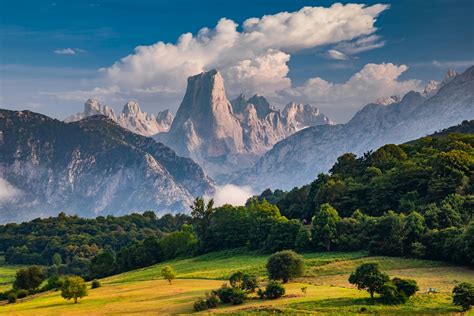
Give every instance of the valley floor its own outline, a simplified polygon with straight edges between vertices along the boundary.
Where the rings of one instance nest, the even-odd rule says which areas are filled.
[[[286,294],[283,298],[275,300],[262,300],[253,298],[238,306],[224,305],[205,312],[211,314],[264,314],[284,312],[290,314],[310,314],[314,313],[328,315],[355,314],[380,314],[388,315],[395,314],[460,314],[460,309],[452,304],[451,295],[452,287],[457,283],[463,281],[474,283],[474,269],[432,261],[384,257],[368,257],[363,251],[351,253],[314,253],[304,255],[307,268],[304,277],[286,285]],[[119,315],[123,314],[158,315],[185,314],[193,313],[193,304],[198,297],[204,297],[205,293],[221,286],[229,275],[238,270],[258,273],[263,279],[267,256],[258,254],[235,252],[219,252],[193,258],[176,260],[146,268],[125,273],[101,280],[103,287],[89,291],[89,295],[75,304],[62,298],[59,291],[46,293],[27,298],[15,304],[0,306],[0,315]],[[416,279],[421,291],[406,304],[398,306],[388,306],[372,303],[367,292],[358,290],[348,283],[347,279],[350,272],[363,262],[379,262],[381,269],[393,277],[397,276]],[[171,286],[159,276],[163,265],[170,265],[178,272],[178,277]],[[435,288],[440,292],[436,294],[425,294],[427,288]],[[307,287],[306,295],[301,292],[301,287]]]

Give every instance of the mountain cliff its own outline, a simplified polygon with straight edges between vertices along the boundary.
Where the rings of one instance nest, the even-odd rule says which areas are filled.
[[[340,154],[351,152],[359,155],[388,143],[401,143],[430,134],[444,128],[458,124],[465,120],[474,119],[474,67],[471,67],[461,74],[450,71],[442,82],[437,84],[431,82],[423,94],[416,92],[409,92],[402,98],[394,97],[364,106],[347,124],[333,125],[325,125],[309,127],[279,142],[252,167],[233,177],[234,183],[242,185],[251,185],[257,190],[272,188],[290,189],[295,186],[307,183],[316,177],[319,172],[327,172]]]
[[[168,131],[173,120],[173,117],[169,109],[158,113],[156,117],[152,114],[142,112],[137,102],[130,101],[125,104],[120,115],[116,115],[113,109],[108,106],[102,106],[97,100],[89,99],[85,103],[83,112],[80,112],[65,118],[64,122],[75,122],[90,116],[97,115],[103,115],[118,123],[121,126],[135,133],[145,136],[151,136],[161,132],[165,132]]]
[[[158,213],[186,211],[195,196],[212,195],[214,188],[213,183],[199,166],[190,159],[181,157],[168,147],[149,138],[135,134],[121,127],[111,119],[102,115],[89,116],[77,122],[65,123],[34,112],[0,110],[0,179],[16,190],[16,195],[0,202],[0,222],[23,220],[54,215],[61,211],[82,216],[92,216],[112,214],[116,215],[152,209]]]
[[[275,110],[263,96],[256,95],[247,100],[243,94],[230,102],[227,97],[222,76],[218,71],[212,70],[188,78],[188,83],[185,95],[174,120],[168,133],[159,133],[155,138],[174,149],[178,154],[190,157],[201,165],[211,176],[219,178],[224,174],[232,173],[255,162],[259,157],[272,148],[274,144],[304,127],[322,124],[332,124],[328,118],[319,112],[317,108],[310,105],[303,105],[292,103],[288,104],[283,111]]]

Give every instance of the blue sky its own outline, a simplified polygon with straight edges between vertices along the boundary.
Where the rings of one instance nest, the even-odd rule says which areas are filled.
[[[157,112],[165,108],[176,109],[184,92],[181,82],[158,91],[155,87],[163,87],[159,74],[138,86],[129,87],[126,78],[117,78],[108,72],[105,80],[99,69],[109,67],[124,57],[134,53],[134,47],[152,45],[158,42],[175,43],[181,34],[189,32],[195,35],[202,27],[215,28],[220,19],[225,17],[240,25],[236,30],[242,33],[242,23],[249,18],[288,12],[297,12],[303,7],[330,7],[335,1],[263,0],[243,1],[190,1],[186,0],[158,1],[0,1],[0,72],[0,107],[12,109],[29,109],[59,118],[80,111],[88,93],[119,109],[126,99],[137,99],[146,111]],[[376,4],[390,5],[374,17],[374,31],[337,42],[310,45],[296,50],[278,43],[276,49],[289,56],[287,61],[278,61],[279,66],[287,66],[288,70],[274,75],[283,77],[272,86],[261,88],[266,83],[250,77],[240,88],[234,69],[240,62],[236,56],[230,61],[209,61],[203,68],[219,65],[230,69],[224,77],[230,84],[229,98],[240,91],[267,95],[278,107],[294,97],[299,101],[317,104],[337,122],[346,121],[367,100],[356,96],[350,100],[314,93],[310,89],[321,89],[321,85],[304,84],[311,78],[321,78],[332,85],[331,95],[352,95],[352,88],[343,85],[368,64],[382,65],[388,63],[401,67],[392,80],[397,81],[394,92],[423,85],[429,79],[441,79],[448,67],[461,71],[474,63],[474,2],[470,0],[400,0],[396,1],[340,1],[344,3],[362,3],[369,7]],[[124,63],[120,67],[120,75],[141,78],[149,74],[123,71],[128,66]],[[351,49],[348,45],[362,38],[369,42],[363,49]],[[239,55],[239,47],[233,48],[231,54]],[[259,58],[256,54],[241,59]],[[190,72],[176,72],[172,77]],[[376,68],[382,72],[386,68]]]

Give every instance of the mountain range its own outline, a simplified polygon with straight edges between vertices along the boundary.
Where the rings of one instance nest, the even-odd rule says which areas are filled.
[[[328,125],[333,123],[314,106],[293,103],[289,103],[282,112],[276,109],[262,96],[256,95],[247,100],[243,94],[231,101],[226,96],[223,78],[217,70],[212,70],[188,78],[188,83],[185,95],[174,120],[168,132],[156,134],[155,138],[171,147],[179,154],[191,158],[200,164],[208,174],[216,179],[251,165],[278,142],[305,127],[323,124]]]
[[[422,93],[411,91],[401,98],[397,97],[390,97],[365,106],[346,124],[316,126],[307,128],[279,142],[252,167],[232,176],[232,182],[241,185],[250,185],[256,190],[262,190],[268,188],[290,189],[295,186],[299,186],[309,182],[316,177],[318,173],[327,172],[337,158],[343,153],[350,152],[360,155],[388,143],[400,144],[421,137],[474,118],[474,65],[461,74],[449,71],[442,82],[430,81]]]
[[[192,159],[177,156],[175,152],[166,146],[151,139],[131,132],[117,124],[114,120],[102,115],[89,116],[76,122],[67,123],[28,111],[18,111],[0,110],[0,178],[18,190],[16,195],[0,204],[0,222],[17,221],[54,215],[62,211],[83,216],[114,215],[124,214],[136,211],[153,210],[158,213],[187,211],[195,196],[212,195],[214,191],[214,183]]]
[[[23,220],[54,215],[61,211],[87,216],[122,214],[150,209],[158,213],[187,211],[195,196],[212,196],[216,190],[215,183],[248,186],[259,191],[269,188],[287,189],[310,182],[319,172],[327,172],[340,154],[350,152],[360,155],[388,143],[403,143],[474,118],[474,66],[460,74],[450,71],[442,82],[430,81],[423,92],[409,92],[403,96],[388,96],[365,106],[346,124],[334,124],[314,106],[290,102],[281,110],[275,109],[264,96],[255,95],[248,99],[243,94],[232,100],[227,98],[222,77],[218,71],[213,70],[190,77],[184,97],[174,119],[169,111],[160,112],[157,116],[142,112],[138,104],[132,101],[127,102],[121,114],[116,115],[113,109],[92,99],[85,102],[84,111],[60,121],[34,112],[0,110],[0,188],[6,188],[16,194],[6,199],[0,194],[0,222]]]
[[[173,120],[173,116],[169,110],[159,112],[156,117],[152,114],[142,112],[137,102],[130,101],[125,104],[120,115],[116,115],[115,111],[110,107],[105,105],[101,105],[96,99],[88,99],[84,105],[84,111],[75,114],[65,118],[64,122],[74,122],[95,115],[103,115],[109,118],[123,127],[135,133],[145,136],[151,136],[161,132],[164,132],[168,131]]]

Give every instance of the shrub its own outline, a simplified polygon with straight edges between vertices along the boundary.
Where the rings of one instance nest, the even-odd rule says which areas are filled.
[[[245,299],[246,299],[246,295],[244,291],[242,289],[229,287],[225,284],[219,289],[214,291],[214,294],[218,296],[221,302],[225,304],[230,303],[234,305],[242,304]]]
[[[47,279],[47,283],[41,288],[41,291],[56,290],[60,289],[62,286],[65,280],[57,275],[53,275]]]
[[[91,284],[91,289],[95,289],[101,287],[101,284],[99,280],[95,279],[94,279]]]
[[[234,288],[242,289],[244,292],[249,293],[253,293],[256,289],[258,286],[258,281],[256,277],[254,276],[249,275],[239,271],[232,274],[229,280],[230,285]]]
[[[283,283],[287,283],[289,279],[301,276],[304,271],[304,263],[302,257],[295,252],[290,250],[278,252],[270,256],[267,263],[267,269],[269,278],[273,280],[283,280]]]
[[[356,271],[351,274],[349,278],[349,283],[357,285],[358,290],[365,289],[370,293],[372,300],[374,296],[374,293],[379,291],[384,284],[389,281],[388,275],[384,273],[379,271],[378,264],[374,263],[366,263],[359,266]]]
[[[220,301],[218,296],[213,292],[209,293],[206,293],[206,304],[208,308],[213,308],[217,307]]]
[[[457,285],[453,288],[453,303],[458,306],[461,306],[462,310],[466,311],[470,310],[472,305],[474,305],[474,287],[471,283],[464,282]]]
[[[230,276],[229,281],[231,287],[236,288],[242,288],[242,282],[244,275],[244,273],[240,271],[237,271]]]
[[[239,305],[243,303],[246,298],[246,295],[244,291],[240,289],[234,288],[233,290],[232,288],[232,293],[230,297],[230,303],[233,305]]]
[[[16,293],[12,292],[8,295],[8,303],[16,303],[17,301],[17,297]]]
[[[17,271],[15,280],[13,286],[16,289],[34,290],[38,288],[44,280],[44,276],[41,268],[37,266],[31,266],[31,267]]]
[[[220,288],[214,291],[215,293],[219,298],[222,303],[226,304],[231,302],[231,297],[233,292],[233,288],[227,286],[227,284],[223,284]]]
[[[208,309],[207,303],[205,299],[201,298],[197,298],[199,299],[194,303],[194,310],[197,311],[202,311]]]
[[[398,290],[397,286],[392,282],[386,282],[379,290],[381,297],[382,302],[386,304],[394,304],[392,305],[404,303],[407,301],[407,297],[404,292]]]
[[[18,299],[24,298],[28,296],[28,291],[23,289],[22,290],[18,290],[16,293]]]
[[[408,298],[412,296],[419,290],[419,288],[416,281],[411,279],[410,279],[393,278],[392,281],[399,291],[404,293],[407,298]]]
[[[276,281],[272,280],[270,280],[266,287],[265,294],[265,298],[270,299],[274,299],[282,297],[285,293],[285,289],[283,285]]]

